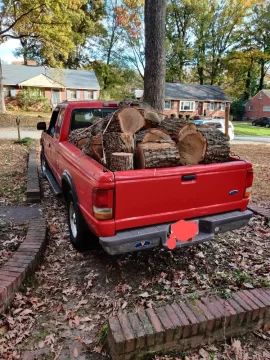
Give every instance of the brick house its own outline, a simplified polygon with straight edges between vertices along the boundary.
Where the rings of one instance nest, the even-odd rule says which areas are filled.
[[[28,65],[2,64],[3,80],[5,98],[14,97],[23,89],[28,88],[38,89],[38,91],[47,98],[50,104],[54,106],[61,101],[70,100],[80,100],[97,99],[99,98],[100,88],[98,81],[93,71],[64,69],[57,69],[40,66],[36,66],[36,62],[29,62]]]
[[[263,117],[270,117],[270,90],[265,89],[260,91],[257,94],[245,104],[245,117],[246,115],[248,119],[255,119]]]
[[[227,103],[230,106],[231,101],[220,87],[207,85],[188,84],[172,83],[165,83],[165,92],[164,113],[167,115],[175,114],[177,118],[179,114],[193,116],[198,115],[210,117],[225,117],[225,108]],[[135,90],[135,98],[141,98],[143,94],[143,90]]]

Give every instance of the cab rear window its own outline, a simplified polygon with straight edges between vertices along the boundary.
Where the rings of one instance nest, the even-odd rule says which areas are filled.
[[[112,113],[116,111],[116,108],[83,108],[81,109],[76,109],[72,110],[70,131],[76,129],[88,127],[93,124],[94,121],[99,118],[103,118]]]

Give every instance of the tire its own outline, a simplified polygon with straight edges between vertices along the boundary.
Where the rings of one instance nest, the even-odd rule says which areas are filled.
[[[82,215],[78,205],[71,191],[69,191],[67,198],[68,225],[70,234],[70,240],[73,246],[76,250],[80,252],[85,252],[97,248],[98,244],[98,238],[92,233],[90,231]]]
[[[254,122],[252,122],[252,126],[256,126],[256,123]]]
[[[46,178],[45,173],[48,168],[48,165],[43,151],[41,151],[40,160],[41,167],[41,171],[42,177],[45,179]]]
[[[266,128],[270,128],[270,124],[266,124],[265,126]]]

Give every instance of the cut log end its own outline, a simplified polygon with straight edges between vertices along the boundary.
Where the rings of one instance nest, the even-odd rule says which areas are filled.
[[[110,165],[110,170],[114,172],[117,171],[122,171],[133,170],[134,166],[133,165],[133,154],[127,153],[123,153],[119,152],[121,153],[113,153],[111,154]]]
[[[121,109],[117,112],[116,117],[117,118],[120,132],[132,135],[134,134],[145,126],[145,121],[143,117],[139,111],[135,108],[129,107],[130,108],[125,108]],[[115,131],[113,125],[117,125],[115,119],[112,123],[111,128]],[[109,125],[108,129],[109,133],[111,131]]]
[[[181,141],[178,142],[178,147],[180,158],[180,163],[183,165],[195,165],[202,161],[204,158],[206,150],[206,139],[199,132],[189,131],[186,134],[181,137]]]

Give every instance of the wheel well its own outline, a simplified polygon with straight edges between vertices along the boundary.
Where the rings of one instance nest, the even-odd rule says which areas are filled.
[[[62,181],[62,189],[63,195],[65,200],[67,200],[68,194],[71,189],[71,188],[68,182],[64,179]]]

